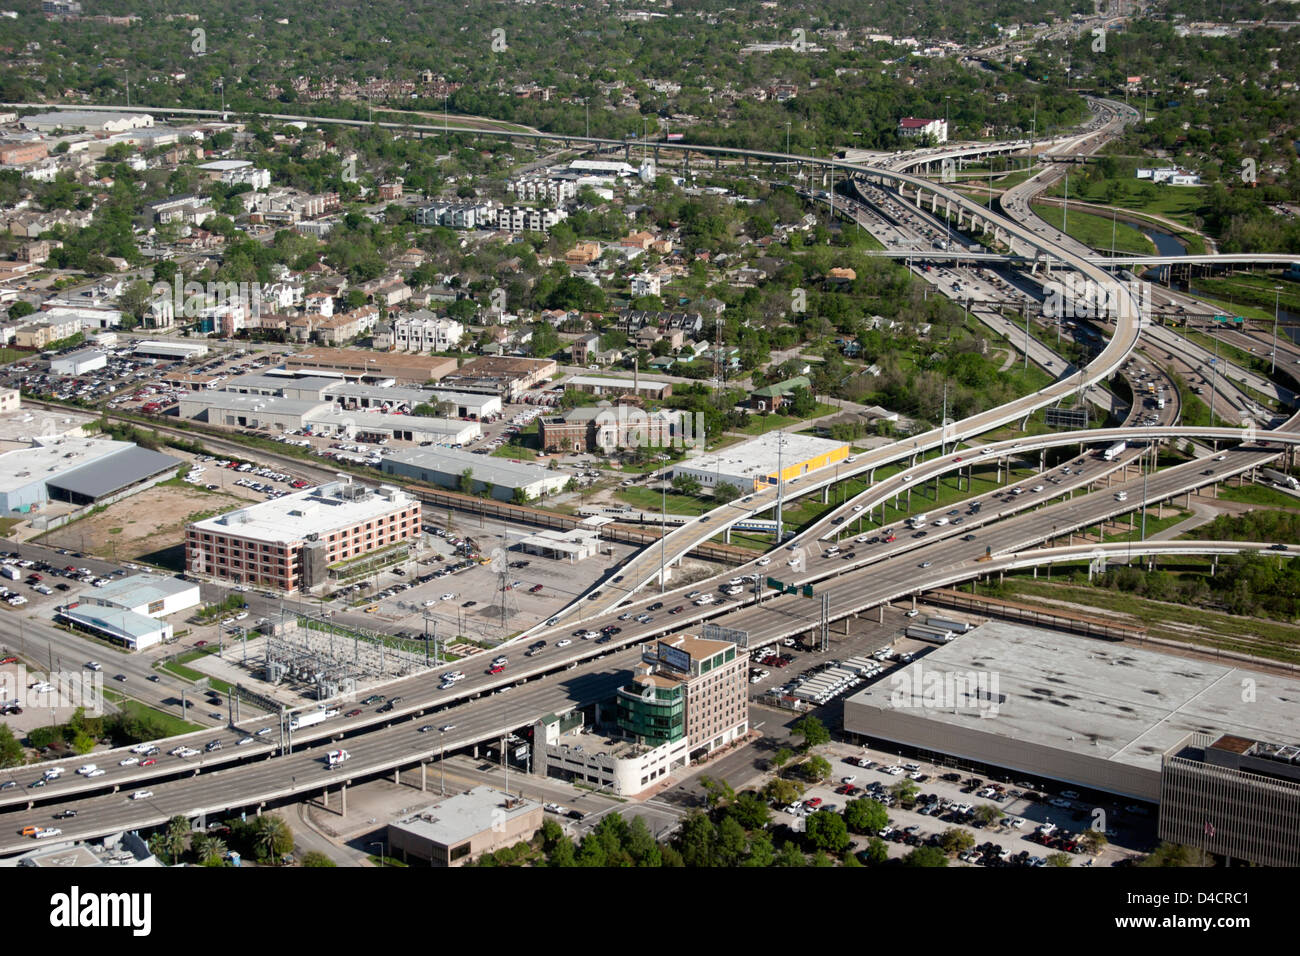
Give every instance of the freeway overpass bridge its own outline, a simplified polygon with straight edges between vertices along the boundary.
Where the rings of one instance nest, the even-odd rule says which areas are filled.
[[[619,680],[608,668],[630,666],[636,648],[602,648],[580,643],[573,653],[554,645],[541,663],[522,663],[507,679],[478,676],[464,682],[471,685],[455,693],[431,692],[427,676],[399,681],[384,689],[413,695],[390,715],[371,714],[310,729],[310,744],[275,748],[254,744],[221,760],[205,753],[190,764],[180,757],[153,769],[112,769],[111,754],[95,756],[114,773],[111,779],[73,781],[73,786],[0,791],[0,809],[13,819],[37,819],[51,804],[71,800],[75,808],[104,812],[104,819],[76,819],[92,829],[69,831],[69,836],[89,837],[125,827],[154,825],[179,812],[195,815],[236,807],[256,808],[277,800],[333,789],[366,775],[418,765],[435,754],[486,740],[497,741],[541,715],[608,695]],[[1109,489],[1033,510],[1027,501],[1007,504],[997,515],[987,511],[981,520],[991,525],[975,544],[954,534],[917,544],[907,541],[848,567],[820,558],[793,583],[817,582],[828,593],[828,614],[820,621],[799,598],[775,597],[726,609],[725,623],[749,631],[752,645],[810,631],[833,621],[924,590],[1040,561],[1086,559],[1098,546],[1024,551],[1027,545],[1056,538],[1071,528],[1108,520],[1141,504],[1117,502]],[[1237,451],[1215,477],[1205,477],[1197,461],[1121,485],[1140,500],[1161,500],[1257,466],[1277,453],[1269,451]],[[1268,548],[1267,544],[1230,542],[1162,542],[1148,546],[1125,542],[1103,553],[1136,555],[1187,553],[1226,554]],[[354,749],[364,745],[367,756],[336,772],[325,771],[324,753],[342,743]],[[661,624],[627,636],[621,643],[630,644],[666,633]],[[919,566],[936,570],[918,578],[917,552],[934,559]],[[128,794],[144,786],[158,794],[131,801]],[[35,777],[33,768],[8,772],[11,780],[26,774]],[[508,687],[512,694],[504,702],[498,692]],[[421,732],[419,719],[432,720]],[[685,619],[672,630],[694,623]]]
[[[1290,268],[1300,262],[1300,257],[1295,254],[1260,253],[1208,253],[1163,256],[1122,254],[1116,255],[1092,255],[1084,257],[1091,263],[1100,266],[1155,266],[1172,265],[1237,266],[1272,266]],[[868,250],[864,254],[868,256],[899,259],[913,259],[925,261],[984,262],[1031,268],[1060,265],[1061,260],[1043,254],[1032,258],[1020,255],[959,249],[894,248],[882,250]]]

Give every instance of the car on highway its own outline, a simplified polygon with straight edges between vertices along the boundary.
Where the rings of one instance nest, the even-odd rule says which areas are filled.
[[[556,647],[561,648],[566,647],[572,644],[572,641],[566,638],[560,640],[556,642]]]
[[[75,809],[68,808],[52,815],[54,819],[70,819],[76,817],[79,812]]]
[[[504,667],[497,665],[493,665],[486,670],[489,675],[494,675],[499,674],[504,672]]]
[[[344,714],[345,717],[354,717],[358,716],[362,714],[362,710],[359,708],[353,708]]]
[[[760,566],[766,566],[771,563],[771,559],[765,556],[757,560],[757,564]]]
[[[97,672],[102,670],[102,665],[95,661],[89,661],[83,666],[88,670],[95,671]]]
[[[255,738],[251,736],[246,736],[237,741],[237,746],[242,746],[250,744],[255,743]]]
[[[135,756],[128,756],[119,761],[119,766],[128,766],[137,765],[139,762],[139,757]]]
[[[153,794],[151,790],[139,790],[130,795],[129,799],[136,800],[151,798]]]
[[[147,679],[148,681],[157,683],[160,682],[160,676],[156,675],[150,675]]]
[[[141,761],[140,766],[145,767],[152,766],[157,764],[157,759],[152,757]]]
[[[255,736],[264,736],[272,732],[270,726],[259,729],[259,730],[255,732]]]
[[[127,679],[126,675],[120,673],[115,675],[114,679],[121,682],[125,682]]]
[[[933,562],[931,561],[926,561],[919,564],[918,567],[922,569],[928,568],[932,566]]]

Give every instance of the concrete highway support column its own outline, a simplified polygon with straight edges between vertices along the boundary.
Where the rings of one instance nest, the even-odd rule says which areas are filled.
[[[427,763],[421,760],[420,769],[420,792],[426,792],[427,788]]]
[[[884,605],[878,605],[878,623],[883,624],[884,612]]]
[[[829,500],[830,486],[829,485],[822,487],[822,504],[828,504]]]
[[[395,768],[393,772],[394,774],[394,785],[400,784],[400,768]]]
[[[341,815],[346,815],[347,811],[347,805],[346,798],[347,786],[343,785],[340,790],[340,800],[341,804],[340,811]]]

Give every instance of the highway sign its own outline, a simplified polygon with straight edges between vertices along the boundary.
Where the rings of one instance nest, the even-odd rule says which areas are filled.
[[[1053,408],[1045,409],[1046,423],[1049,427],[1064,428],[1074,430],[1086,429],[1089,423],[1087,407],[1073,408]]]
[[[710,623],[705,623],[702,629],[701,637],[706,640],[714,640],[731,642],[742,648],[748,648],[748,630],[730,628]]]

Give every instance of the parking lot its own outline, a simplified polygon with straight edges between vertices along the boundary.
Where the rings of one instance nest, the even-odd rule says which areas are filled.
[[[1154,812],[1150,807],[1102,794],[1085,795],[1061,785],[1024,777],[994,779],[881,749],[835,744],[826,756],[833,766],[831,781],[810,787],[799,804],[773,810],[777,821],[801,831],[809,813],[819,810],[842,811],[848,801],[858,798],[875,798],[887,806],[891,825],[878,835],[887,842],[891,858],[903,856],[916,846],[937,845],[940,834],[953,827],[967,831],[974,839],[974,847],[951,862],[957,865],[1014,866],[1042,866],[1050,853],[1066,853],[1074,866],[1096,865],[1108,866],[1148,851],[1154,846]],[[1075,839],[1095,823],[1104,828],[1109,844],[1094,858]],[[904,809],[888,790],[905,778],[914,782],[919,796],[912,809]],[[864,848],[870,837],[857,836],[857,848]],[[989,823],[982,817],[999,817]]]

